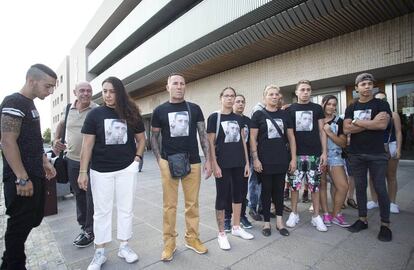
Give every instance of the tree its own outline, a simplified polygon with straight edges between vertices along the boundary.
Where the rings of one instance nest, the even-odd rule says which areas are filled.
[[[50,144],[51,140],[51,130],[52,129],[48,128],[44,131],[43,136],[44,143],[46,143]]]

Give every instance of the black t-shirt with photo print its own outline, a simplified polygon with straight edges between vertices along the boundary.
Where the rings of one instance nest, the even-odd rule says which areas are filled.
[[[295,135],[297,148],[297,155],[313,155],[318,156],[322,154],[322,149],[320,139],[319,127],[318,120],[324,118],[324,113],[322,108],[320,105],[310,102],[306,104],[293,103],[288,109],[290,115],[293,121]]]
[[[23,165],[29,176],[42,177],[45,175],[43,167],[43,155],[44,151],[43,146],[43,141],[41,133],[40,120],[39,114],[34,104],[33,100],[26,97],[19,93],[15,93],[6,97],[5,98],[0,106],[1,110],[1,114],[20,119],[21,121],[20,133],[17,139],[17,143]],[[14,173],[3,154],[3,181],[16,177]]]
[[[354,154],[376,154],[385,153],[383,138],[384,138],[384,130],[365,130],[358,133],[351,134],[351,140],[349,149],[349,153]],[[381,112],[387,112],[391,116],[391,111],[388,103],[382,100],[373,98],[373,99],[365,103],[363,103],[356,101],[347,107],[345,113],[345,119],[349,119],[370,120],[374,119],[377,114]]]
[[[95,143],[92,150],[91,169],[101,172],[112,172],[124,169],[132,163],[135,157],[136,149],[135,134],[140,133],[145,131],[144,123],[140,121],[135,129],[129,126],[124,119],[120,119],[114,109],[106,106],[100,106],[91,110],[86,117],[81,132],[84,134],[95,135]]]
[[[263,167],[264,174],[283,173],[287,171],[287,170],[290,159],[290,154],[286,146],[287,137],[282,137],[287,136],[287,129],[293,128],[293,123],[288,112],[283,110],[279,110],[274,112],[266,111],[274,120],[276,122],[283,133],[283,135],[279,134],[278,130],[274,126],[271,120],[266,116],[262,110],[259,110],[254,113],[251,120],[251,128],[258,129],[257,144],[258,142],[257,149],[259,159]]]
[[[244,122],[241,116],[233,113],[228,114],[221,114],[220,119],[220,123],[218,135],[216,139],[216,147],[215,147],[217,162],[221,168],[228,168],[245,167],[245,158],[242,138],[241,133],[241,129],[244,125]],[[216,134],[217,126],[217,117],[218,115],[216,111],[210,115],[207,121],[207,133],[212,133]]]
[[[204,122],[204,116],[199,106],[190,102],[175,103],[165,102],[154,109],[151,122],[151,126],[155,128],[161,128],[162,145],[161,156],[163,159],[167,159],[167,155],[170,155],[180,153],[190,153],[190,163],[195,164],[201,162],[198,145],[197,136],[197,122]],[[186,103],[190,106],[191,114],[191,125],[189,125],[189,117]]]

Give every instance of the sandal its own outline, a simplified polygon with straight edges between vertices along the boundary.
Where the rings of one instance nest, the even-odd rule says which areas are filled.
[[[354,199],[350,198],[348,198],[347,201],[347,205],[355,209],[358,209],[358,206]]]

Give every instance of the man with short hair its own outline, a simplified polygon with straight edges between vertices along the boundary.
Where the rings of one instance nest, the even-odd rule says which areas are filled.
[[[292,104],[288,109],[295,125],[294,130],[297,148],[297,168],[293,175],[290,175],[288,179],[292,191],[291,198],[292,211],[286,224],[289,227],[295,227],[299,220],[299,215],[297,209],[298,198],[300,189],[304,180],[312,194],[312,200],[314,209],[311,223],[319,231],[327,231],[327,228],[319,214],[319,188],[322,168],[326,166],[327,158],[327,139],[326,134],[323,129],[325,116],[321,106],[310,101],[312,91],[311,84],[308,80],[300,80],[297,84],[295,93],[298,99],[297,103]]]
[[[369,171],[375,190],[378,196],[378,201],[380,210],[381,224],[380,231],[377,238],[381,241],[392,241],[392,233],[389,228],[390,202],[387,191],[385,177],[387,169],[388,158],[383,145],[384,130],[386,129],[391,116],[391,112],[388,102],[374,98],[373,94],[374,78],[370,73],[362,73],[357,76],[355,82],[355,88],[360,98],[346,108],[345,112],[344,131],[347,134],[351,134],[351,140],[349,150],[349,160],[355,180],[356,194],[358,206],[359,219],[347,229],[354,233],[368,228],[367,217],[367,172]]]
[[[172,261],[176,247],[176,214],[178,194],[179,179],[175,178],[171,176],[167,159],[169,155],[180,153],[189,153],[189,160],[191,164],[191,172],[187,175],[181,178],[182,187],[184,192],[186,229],[185,238],[186,246],[199,254],[205,254],[208,250],[199,239],[199,193],[201,177],[201,162],[198,149],[197,136],[198,131],[201,146],[203,150],[206,160],[204,166],[204,172],[207,179],[211,174],[211,168],[209,151],[203,113],[198,105],[185,101],[185,80],[182,74],[175,73],[169,76],[166,88],[169,93],[169,101],[160,105],[154,109],[151,122],[152,130],[151,141],[152,149],[159,165],[161,173],[163,193],[163,236],[164,246],[161,258],[164,261]],[[173,136],[174,129],[172,121],[177,114],[184,114],[188,115],[186,129],[188,133],[182,133],[178,136]],[[159,143],[159,139],[160,133],[162,138],[162,148]]]
[[[65,123],[64,119],[58,123],[55,133],[55,138],[53,144],[53,150],[57,155],[62,151],[66,150],[66,158],[68,169],[68,179],[76,200],[77,221],[81,228],[80,234],[74,239],[73,244],[77,247],[86,247],[93,243],[94,239],[93,226],[93,216],[94,212],[92,195],[90,186],[86,191],[79,188],[77,181],[80,167],[80,154],[82,146],[82,138],[81,129],[85,119],[90,110],[98,106],[91,101],[92,95],[92,86],[87,82],[78,82],[73,91],[76,99],[69,109],[66,126],[65,143],[60,142],[63,134]]]
[[[33,101],[36,98],[43,99],[54,92],[57,76],[50,68],[42,64],[35,64],[30,67],[26,75],[26,82],[20,92],[7,96],[3,101],[0,107],[1,111],[1,122],[0,131],[3,160],[3,175],[5,204],[7,209],[5,213],[9,216],[5,233],[5,248],[0,269],[15,270],[25,270],[26,255],[24,251],[25,247],[25,242],[32,229],[40,224],[44,215],[45,191],[44,181],[55,177],[56,172],[53,166],[48,160],[44,152],[40,124],[40,117]]]

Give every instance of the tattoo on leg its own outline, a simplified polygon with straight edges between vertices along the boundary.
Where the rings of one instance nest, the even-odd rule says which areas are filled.
[[[218,227],[220,232],[224,231],[224,221],[225,211],[223,210],[216,210],[216,218]]]

